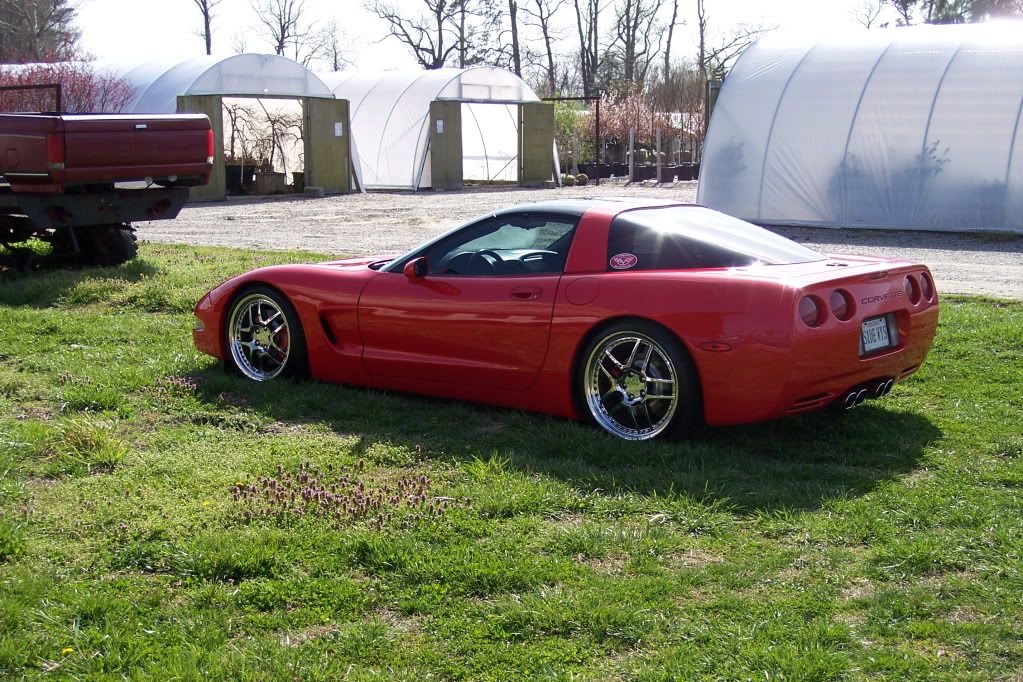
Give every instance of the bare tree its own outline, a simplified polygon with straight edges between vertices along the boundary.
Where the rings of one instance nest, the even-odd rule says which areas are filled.
[[[205,40],[206,54],[210,56],[212,45],[212,22],[214,9],[220,4],[222,0],[191,0],[199,10],[201,14],[203,22],[203,28],[200,34]]]
[[[228,138],[226,150],[226,155],[231,163],[239,162],[246,163],[251,162],[251,149],[250,138],[256,115],[255,111],[250,105],[241,103],[225,103],[223,108],[228,130]]]
[[[663,0],[623,0],[616,13],[616,30],[613,45],[621,64],[622,78],[627,84],[642,85],[646,77],[647,70],[659,51],[660,30],[657,24],[657,16],[661,8]]]
[[[388,23],[390,36],[396,38],[408,48],[421,66],[427,69],[442,68],[455,56],[459,67],[483,64],[508,65],[512,56],[507,46],[500,45],[498,40],[504,13],[502,0],[421,0],[423,10],[411,17],[405,7],[399,7],[390,0],[368,0],[367,9]]]
[[[707,51],[707,35],[708,21],[705,6],[705,0],[696,0],[698,38],[698,47],[697,66],[705,81],[708,76]]]
[[[397,6],[383,0],[372,0],[366,8],[388,23],[390,35],[406,45],[421,66],[426,69],[435,69],[443,67],[459,47],[458,41],[453,39],[451,26],[459,12],[458,3],[452,0],[423,0],[426,10],[411,18],[406,18],[404,14]]]
[[[243,30],[236,31],[232,39],[232,48],[236,54],[242,54],[248,51],[248,39],[247,32]]]
[[[500,28],[503,18],[503,5],[501,0],[454,0],[457,4],[455,28],[455,38],[458,48],[458,67],[463,68],[477,64],[487,64],[507,67],[511,65],[512,59],[511,50],[499,40]]]
[[[672,0],[672,15],[667,27],[667,31],[666,42],[663,54],[663,67],[662,72],[665,79],[670,71],[670,58],[674,32],[674,28],[678,25],[679,0]]]
[[[573,0],[576,17],[576,24],[579,41],[579,67],[584,97],[592,97],[598,90],[597,78],[603,61],[600,46],[599,19],[601,14],[606,8],[606,4],[602,5],[600,0]]]
[[[708,30],[709,22],[705,7],[705,0],[697,0],[698,42],[698,53],[697,66],[704,82],[703,135],[705,135],[710,113],[710,94],[709,83],[711,79],[722,79],[736,59],[760,36],[773,28],[740,24],[735,26],[712,47],[708,43]]]
[[[723,78],[727,73],[736,59],[753,43],[765,33],[775,28],[756,25],[738,24],[723,36],[719,40],[714,46],[708,49],[706,54],[708,73],[715,78]]]
[[[322,31],[321,38],[323,57],[332,71],[340,71],[352,64],[348,47],[350,41],[344,30],[336,20],[331,20]]]
[[[509,6],[509,16],[511,31],[512,64],[514,73],[521,77],[521,63],[519,41],[517,17],[517,4],[516,0],[508,0]]]
[[[74,27],[76,3],[71,0],[0,0],[0,61],[13,63],[59,61],[71,58],[76,50],[79,34]]]
[[[250,0],[257,17],[277,55],[285,55],[288,46],[294,46],[297,54],[300,45],[308,35],[299,27],[305,7],[305,0]]]
[[[877,23],[883,11],[884,5],[884,0],[863,0],[860,4],[851,11],[852,15],[855,20],[866,29],[870,29],[879,24]],[[886,26],[886,23],[879,26]]]
[[[539,29],[543,42],[544,55],[546,62],[543,67],[548,93],[552,95],[558,91],[557,83],[558,77],[554,54],[553,43],[563,38],[562,34],[554,28],[553,19],[556,13],[563,7],[567,0],[530,0],[531,4],[525,5],[522,10],[526,18],[524,23]]]
[[[708,30],[709,22],[705,7],[705,0],[697,0],[698,46],[697,66],[705,79],[714,78],[723,78],[734,61],[739,56],[754,42],[761,36],[774,28],[760,25],[737,24],[725,34],[712,46],[708,44],[709,37]]]
[[[899,25],[910,25],[914,22],[944,24],[976,22],[1004,16],[1023,16],[1023,2],[1019,0],[885,0],[885,3],[894,8],[899,15],[898,21]]]

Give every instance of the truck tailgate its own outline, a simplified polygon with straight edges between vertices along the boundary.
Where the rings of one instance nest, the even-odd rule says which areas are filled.
[[[205,116],[196,115],[153,116],[86,116],[64,117],[65,143],[65,169],[67,182],[128,179],[159,175],[193,175],[203,172],[202,167],[207,163],[209,123]]]
[[[121,115],[29,114],[25,115],[0,115],[0,171],[15,191],[51,193],[62,192],[68,185],[105,184],[147,179],[188,178],[190,184],[206,183],[212,170],[212,133],[208,118],[203,115]]]

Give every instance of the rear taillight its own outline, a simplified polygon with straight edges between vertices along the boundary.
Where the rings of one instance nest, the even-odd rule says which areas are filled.
[[[215,142],[214,133],[212,129],[208,130],[207,143],[207,163],[213,164],[215,153]]]
[[[823,320],[823,306],[815,297],[805,296],[800,300],[798,312],[801,319],[808,327],[816,327],[820,325]]]
[[[934,294],[935,292],[933,282],[928,274],[924,273],[920,278],[921,294],[922,292],[923,299],[930,302],[934,299]]]
[[[848,320],[852,315],[854,310],[851,295],[843,290],[835,290],[830,297],[830,304],[831,310],[835,317],[842,321]]]
[[[910,302],[914,305],[919,304],[921,297],[921,290],[916,278],[911,275],[906,275],[904,282],[905,292]]]
[[[65,168],[65,159],[64,138],[62,134],[56,133],[49,133],[46,140],[47,144],[47,165],[50,170],[59,170]]]

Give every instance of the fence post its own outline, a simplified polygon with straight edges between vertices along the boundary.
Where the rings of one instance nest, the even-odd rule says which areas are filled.
[[[629,174],[629,183],[635,182],[635,137],[636,129],[631,127],[629,134],[628,162]]]
[[[655,143],[656,165],[656,179],[655,184],[661,183],[662,160],[661,147],[661,128],[655,128]]]

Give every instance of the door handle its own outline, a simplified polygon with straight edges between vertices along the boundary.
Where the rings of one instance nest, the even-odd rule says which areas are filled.
[[[540,297],[543,289],[531,287],[514,288],[511,292],[512,297],[519,300],[534,300]]]

